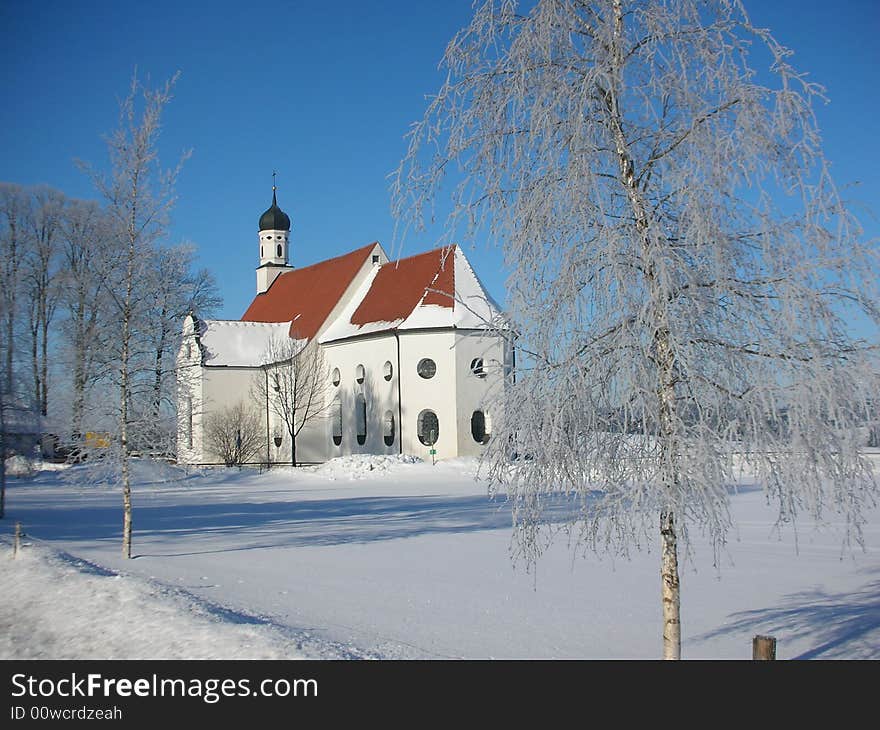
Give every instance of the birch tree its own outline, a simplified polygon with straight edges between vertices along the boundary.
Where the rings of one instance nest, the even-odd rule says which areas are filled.
[[[739,0],[538,0],[522,10],[515,1],[487,1],[477,6],[472,22],[449,43],[442,61],[449,76],[409,136],[409,149],[393,180],[394,208],[406,226],[418,225],[432,214],[436,191],[447,176],[454,187],[447,230],[451,239],[500,241],[508,270],[508,311],[518,351],[517,381],[508,385],[487,453],[492,493],[506,492],[513,504],[515,554],[533,562],[558,530],[567,532],[582,549],[623,553],[660,541],[664,659],[681,657],[679,558],[690,553],[693,530],[710,536],[717,560],[730,530],[729,487],[745,474],[760,483],[778,510],[778,528],[805,514],[821,522],[830,512],[846,523],[848,545],[861,544],[865,508],[876,503],[877,485],[855,437],[877,395],[869,355],[877,334],[877,246],[866,238],[832,182],[813,110],[825,90],[791,65],[791,51],[751,21]],[[568,497],[571,515],[559,522],[543,509]]]
[[[132,515],[129,453],[134,413],[132,409],[139,343],[144,326],[144,316],[148,294],[138,283],[144,280],[147,265],[152,259],[153,249],[165,234],[169,212],[174,204],[173,187],[182,162],[174,169],[165,171],[159,166],[157,146],[162,112],[170,100],[176,76],[157,89],[146,88],[134,75],[128,93],[120,103],[119,126],[107,139],[111,167],[106,174],[84,165],[100,193],[104,196],[114,226],[115,244],[121,262],[118,279],[106,283],[105,290],[109,295],[117,328],[114,340],[113,374],[118,392],[117,425],[118,429],[116,449],[120,467],[119,474],[123,496],[123,557],[131,558]]]
[[[265,403],[282,425],[290,439],[291,465],[297,466],[296,438],[307,424],[322,416],[329,406],[326,397],[328,374],[323,352],[316,340],[309,342],[292,338],[273,339],[269,343],[263,356],[263,372],[255,376],[252,388],[253,399],[259,403]]]

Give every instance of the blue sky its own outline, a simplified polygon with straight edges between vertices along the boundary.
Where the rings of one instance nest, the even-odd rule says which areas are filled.
[[[180,69],[181,76],[164,120],[160,149],[164,163],[170,166],[184,149],[193,149],[178,182],[171,241],[189,240],[197,245],[201,262],[216,274],[225,302],[220,316],[238,319],[254,295],[258,218],[271,201],[272,170],[278,170],[278,202],[292,219],[292,264],[303,266],[377,240],[393,255],[411,255],[435,246],[438,229],[394,243],[387,177],[405,152],[404,133],[424,113],[425,95],[435,92],[443,77],[436,67],[447,42],[471,17],[470,0],[384,0],[380,2],[218,2],[0,0],[0,180],[29,184],[47,183],[75,197],[96,197],[88,181],[73,163],[75,157],[105,166],[107,154],[101,137],[117,125],[117,99],[125,93],[134,66],[158,84]],[[862,183],[849,194],[878,213],[880,17],[878,0],[753,0],[746,3],[755,23],[772,28],[778,40],[795,49],[794,63],[827,88],[831,102],[816,109],[838,184]],[[504,300],[500,253],[486,246],[465,249],[493,297]],[[865,226],[876,235],[880,225],[868,218]]]

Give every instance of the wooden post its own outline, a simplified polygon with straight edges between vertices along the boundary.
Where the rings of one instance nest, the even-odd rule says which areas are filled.
[[[14,539],[13,548],[13,558],[16,558],[21,546],[21,539],[22,535],[20,522],[16,522],[15,527]]]
[[[753,639],[753,660],[776,660],[776,641],[775,637],[769,636],[756,635]]]

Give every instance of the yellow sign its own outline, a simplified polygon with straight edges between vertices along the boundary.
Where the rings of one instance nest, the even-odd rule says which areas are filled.
[[[110,434],[106,432],[86,432],[85,437],[85,442],[88,447],[93,448],[108,448],[110,445]]]

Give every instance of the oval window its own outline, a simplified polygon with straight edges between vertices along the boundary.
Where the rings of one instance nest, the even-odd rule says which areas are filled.
[[[386,361],[383,367],[383,376],[386,381],[390,381],[393,375],[393,367],[391,361]]]
[[[358,394],[355,399],[356,434],[356,440],[359,445],[364,445],[366,439],[367,431],[366,402],[363,394]]]
[[[395,439],[395,421],[393,413],[390,411],[386,411],[383,421],[383,438],[386,446],[392,446]]]
[[[487,443],[489,439],[488,426],[486,416],[483,411],[478,410],[473,412],[471,420],[471,430],[473,439],[478,443],[483,444]]]
[[[431,358],[424,358],[417,364],[417,372],[419,376],[425,379],[431,379],[436,373],[436,364]]]
[[[331,410],[332,432],[332,440],[335,446],[339,446],[342,441],[342,417],[341,404],[338,395],[334,400]]]
[[[333,386],[338,386],[341,380],[340,372],[338,368],[334,368],[332,372],[331,381]]]
[[[279,243],[277,246],[277,257],[282,257],[282,247]]]
[[[417,434],[420,441],[423,445],[429,446],[433,446],[436,442],[439,435],[439,423],[437,415],[432,410],[424,410],[418,415],[417,426]]]
[[[360,384],[364,382],[365,372],[364,366],[360,363],[356,368],[356,382]]]

